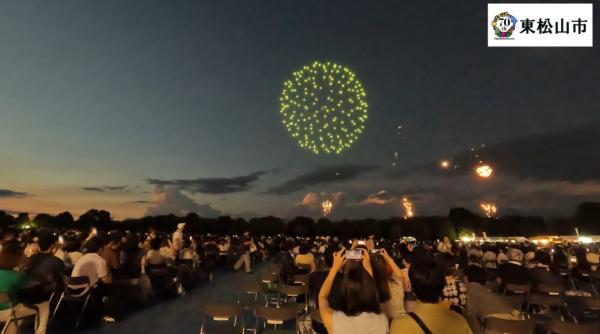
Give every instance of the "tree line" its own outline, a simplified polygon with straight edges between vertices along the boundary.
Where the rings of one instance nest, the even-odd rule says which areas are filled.
[[[488,218],[480,216],[464,208],[451,208],[447,216],[426,216],[410,218],[364,219],[332,221],[324,217],[316,220],[306,217],[298,217],[288,220],[272,216],[248,219],[225,216],[214,218],[203,218],[194,213],[190,213],[184,216],[168,215],[149,216],[119,221],[112,219],[109,211],[92,209],[75,219],[71,213],[63,212],[56,215],[41,213],[31,217],[26,213],[20,213],[16,217],[0,210],[0,228],[12,227],[25,228],[87,229],[94,227],[104,230],[123,230],[144,231],[152,227],[160,231],[172,232],[178,223],[186,222],[186,229],[193,233],[207,233],[219,235],[240,234],[247,230],[256,235],[272,235],[283,234],[297,236],[333,235],[343,238],[365,237],[371,235],[393,239],[403,236],[412,236],[420,240],[432,240],[445,236],[455,239],[473,233],[480,235],[484,232],[489,236],[510,236],[565,235],[574,234],[574,227],[578,228],[581,234],[600,234],[600,202],[585,202],[580,204],[572,217],[565,218],[545,219],[540,216],[528,216],[510,215],[497,218]]]

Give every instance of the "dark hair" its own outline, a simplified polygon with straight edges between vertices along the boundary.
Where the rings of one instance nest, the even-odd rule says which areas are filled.
[[[579,247],[574,249],[577,262],[577,266],[576,267],[578,271],[591,272],[591,266],[587,259],[586,254],[586,250],[583,248]]]
[[[65,245],[63,248],[64,251],[68,253],[71,252],[79,251],[81,247],[81,242],[75,237],[71,235],[72,236],[64,236],[65,240]]]
[[[98,237],[92,237],[83,244],[82,249],[83,253],[87,254],[88,253],[95,253],[99,252],[101,245],[101,243]]]
[[[138,250],[139,252],[139,239],[137,235],[133,234],[128,236],[127,237],[126,241],[123,246],[123,252],[128,254],[132,254],[137,252]],[[151,241],[156,240],[155,238]]]
[[[114,233],[109,234],[109,242],[112,242],[114,244],[119,244],[121,241],[121,233],[117,232],[112,232]]]
[[[535,261],[544,265],[549,266],[551,265],[551,256],[547,252],[540,250],[539,250],[535,252],[535,258],[534,256]]]
[[[486,273],[484,269],[478,266],[473,265],[469,265],[471,266],[468,266],[464,273],[464,274],[468,279],[469,282],[474,282],[482,284],[480,285],[485,285],[487,281],[487,277]]]
[[[381,310],[377,288],[375,282],[362,266],[362,264],[357,262],[355,265],[348,266],[343,276],[340,287],[342,301],[341,306],[341,311],[348,316],[355,316],[364,312],[381,314]]]
[[[379,295],[380,303],[385,303],[391,299],[390,285],[390,281],[387,268],[387,265],[382,255],[378,254],[370,254],[370,260],[373,272],[373,276],[377,289]]]
[[[304,242],[299,245],[299,254],[305,255],[309,253],[312,247],[311,246],[308,242]]]
[[[324,258],[326,266],[330,269],[333,264],[333,253],[334,253],[340,250],[338,246],[334,244],[330,244],[326,249],[324,253]]]
[[[23,249],[18,242],[14,241],[6,242],[0,252],[0,269],[11,270],[19,266],[23,256]]]
[[[471,263],[480,263],[481,261],[480,257],[476,254],[471,254],[470,256],[469,254],[468,261]]]
[[[434,259],[428,256],[418,258],[418,260],[411,264],[409,271],[409,277],[413,291],[419,301],[426,303],[437,303],[441,298],[445,284],[445,279],[444,275],[437,264]]]
[[[40,248],[41,251],[46,251],[55,243],[57,238],[50,232],[48,231],[40,231],[38,234],[38,244]]]
[[[440,268],[445,276],[451,276],[454,271],[454,267],[456,262],[453,256],[449,254],[445,253],[440,253],[442,254],[438,255]]]
[[[159,250],[161,248],[162,242],[161,238],[157,238],[151,240],[150,242],[150,246],[152,250]]]

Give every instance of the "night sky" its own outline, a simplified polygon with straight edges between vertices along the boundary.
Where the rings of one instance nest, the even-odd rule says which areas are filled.
[[[70,210],[75,216],[91,208],[106,209],[117,219],[154,214],[196,212],[202,216],[320,216],[322,200],[333,201],[332,219],[403,216],[402,196],[412,200],[416,215],[447,214],[450,207],[463,206],[479,213],[479,203],[495,202],[500,214],[572,215],[580,201],[600,201],[600,53],[597,48],[487,48],[487,3],[472,0],[450,1],[108,1],[2,1],[0,9],[0,210],[55,213]],[[363,133],[352,147],[338,155],[316,155],[300,147],[283,126],[278,97],[290,73],[316,60],[336,62],[352,69],[365,88],[370,114]],[[489,180],[476,177],[472,165],[482,159],[496,171]],[[438,168],[442,158],[452,162],[449,171]],[[600,35],[595,23],[594,36]]]

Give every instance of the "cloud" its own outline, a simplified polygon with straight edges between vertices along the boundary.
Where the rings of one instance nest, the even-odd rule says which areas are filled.
[[[191,198],[182,193],[180,187],[169,185],[164,186],[156,186],[153,193],[155,198],[154,204],[147,208],[146,215],[154,215],[173,214],[182,216],[194,211],[195,213],[202,217],[216,217],[224,215],[224,213],[214,208],[209,203],[201,204],[196,202]]]
[[[5,189],[0,189],[0,198],[22,198],[27,197],[32,195],[22,192],[21,192]]]
[[[135,200],[137,201],[132,201],[129,203],[138,204],[150,204],[155,203],[154,201],[142,200]]]
[[[148,179],[149,183],[156,186],[175,186],[182,190],[186,190],[192,193],[221,194],[233,193],[246,191],[252,188],[252,183],[256,182],[261,176],[267,173],[266,171],[258,171],[247,175],[228,178],[221,177],[207,178],[200,178],[188,180],[180,179],[170,180]]]
[[[380,191],[374,194],[372,194],[368,195],[365,199],[359,202],[358,205],[370,205],[368,204],[382,205],[386,204],[392,201],[394,198],[388,194],[386,190],[380,190]]]
[[[308,192],[301,198],[303,199],[290,207],[284,210],[283,215],[285,217],[305,216],[312,217],[318,217],[322,216],[322,201],[328,200],[332,202],[334,208],[344,200],[344,193],[340,192],[331,193],[325,192]]]
[[[306,189],[307,187],[317,185],[344,182],[354,179],[360,175],[370,172],[378,168],[374,166],[360,165],[349,165],[345,166],[325,166],[317,167],[308,172],[286,181],[275,187],[270,188],[266,193],[281,195],[288,194]]]
[[[85,191],[96,192],[102,192],[100,193],[108,192],[112,192],[127,193],[131,191],[129,187],[130,186],[124,185],[122,186],[100,186],[84,187],[80,188]]]

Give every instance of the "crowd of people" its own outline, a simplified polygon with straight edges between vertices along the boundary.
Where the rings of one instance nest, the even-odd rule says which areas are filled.
[[[35,316],[35,334],[44,334],[50,318],[60,317],[62,299],[70,296],[89,297],[89,302],[82,298],[86,305],[77,319],[77,326],[85,315],[91,321],[115,322],[137,307],[143,307],[155,301],[180,295],[200,281],[212,281],[216,269],[229,268],[238,271],[243,266],[246,273],[252,274],[251,263],[261,262],[268,257],[267,247],[269,240],[265,238],[255,242],[247,232],[239,236],[192,235],[184,232],[185,224],[181,222],[173,233],[158,232],[154,227],[143,233],[127,231],[100,231],[96,229],[59,231],[4,229],[0,234],[0,323],[6,326],[6,333],[15,333],[22,319]],[[94,311],[85,312],[85,307]]]
[[[583,245],[564,243],[548,245],[538,245],[531,243],[473,243],[451,242],[447,237],[436,243],[406,242],[371,238],[343,241],[334,237],[300,240],[288,239],[289,256],[283,261],[281,272],[281,284],[291,284],[290,278],[309,271],[308,291],[309,307],[318,310],[321,319],[316,321],[308,316],[301,323],[302,332],[311,333],[486,333],[486,318],[520,320],[544,315],[547,323],[552,319],[583,322],[590,321],[598,327],[600,316],[598,312],[585,313],[576,300],[566,308],[531,304],[527,297],[531,295],[590,298],[597,301],[600,278],[598,244]]]
[[[298,319],[297,328],[306,333],[484,333],[487,318],[520,319],[532,313],[548,314],[557,313],[560,319],[581,321],[580,311],[548,308],[542,305],[515,304],[505,297],[523,291],[513,291],[515,286],[528,286],[526,293],[555,293],[546,287],[555,287],[564,295],[598,298],[599,245],[511,243],[472,243],[452,242],[447,238],[431,242],[418,242],[413,239],[389,240],[372,236],[361,239],[343,240],[337,237],[252,236],[248,231],[240,235],[222,236],[189,234],[182,222],[174,232],[160,232],[152,228],[144,232],[83,230],[39,231],[2,230],[0,244],[0,322],[5,324],[7,333],[16,333],[22,319],[34,318],[35,334],[42,334],[64,312],[61,303],[68,296],[86,301],[76,324],[82,320],[111,322],[118,321],[132,309],[144,306],[158,299],[170,298],[183,294],[200,280],[212,281],[217,270],[241,270],[252,275],[254,263],[266,261],[278,265],[279,284],[293,285],[295,275],[308,275],[306,301],[307,308],[317,310],[320,319],[311,319],[308,311]],[[94,311],[85,313],[85,304]],[[598,317],[585,313],[592,321]]]

